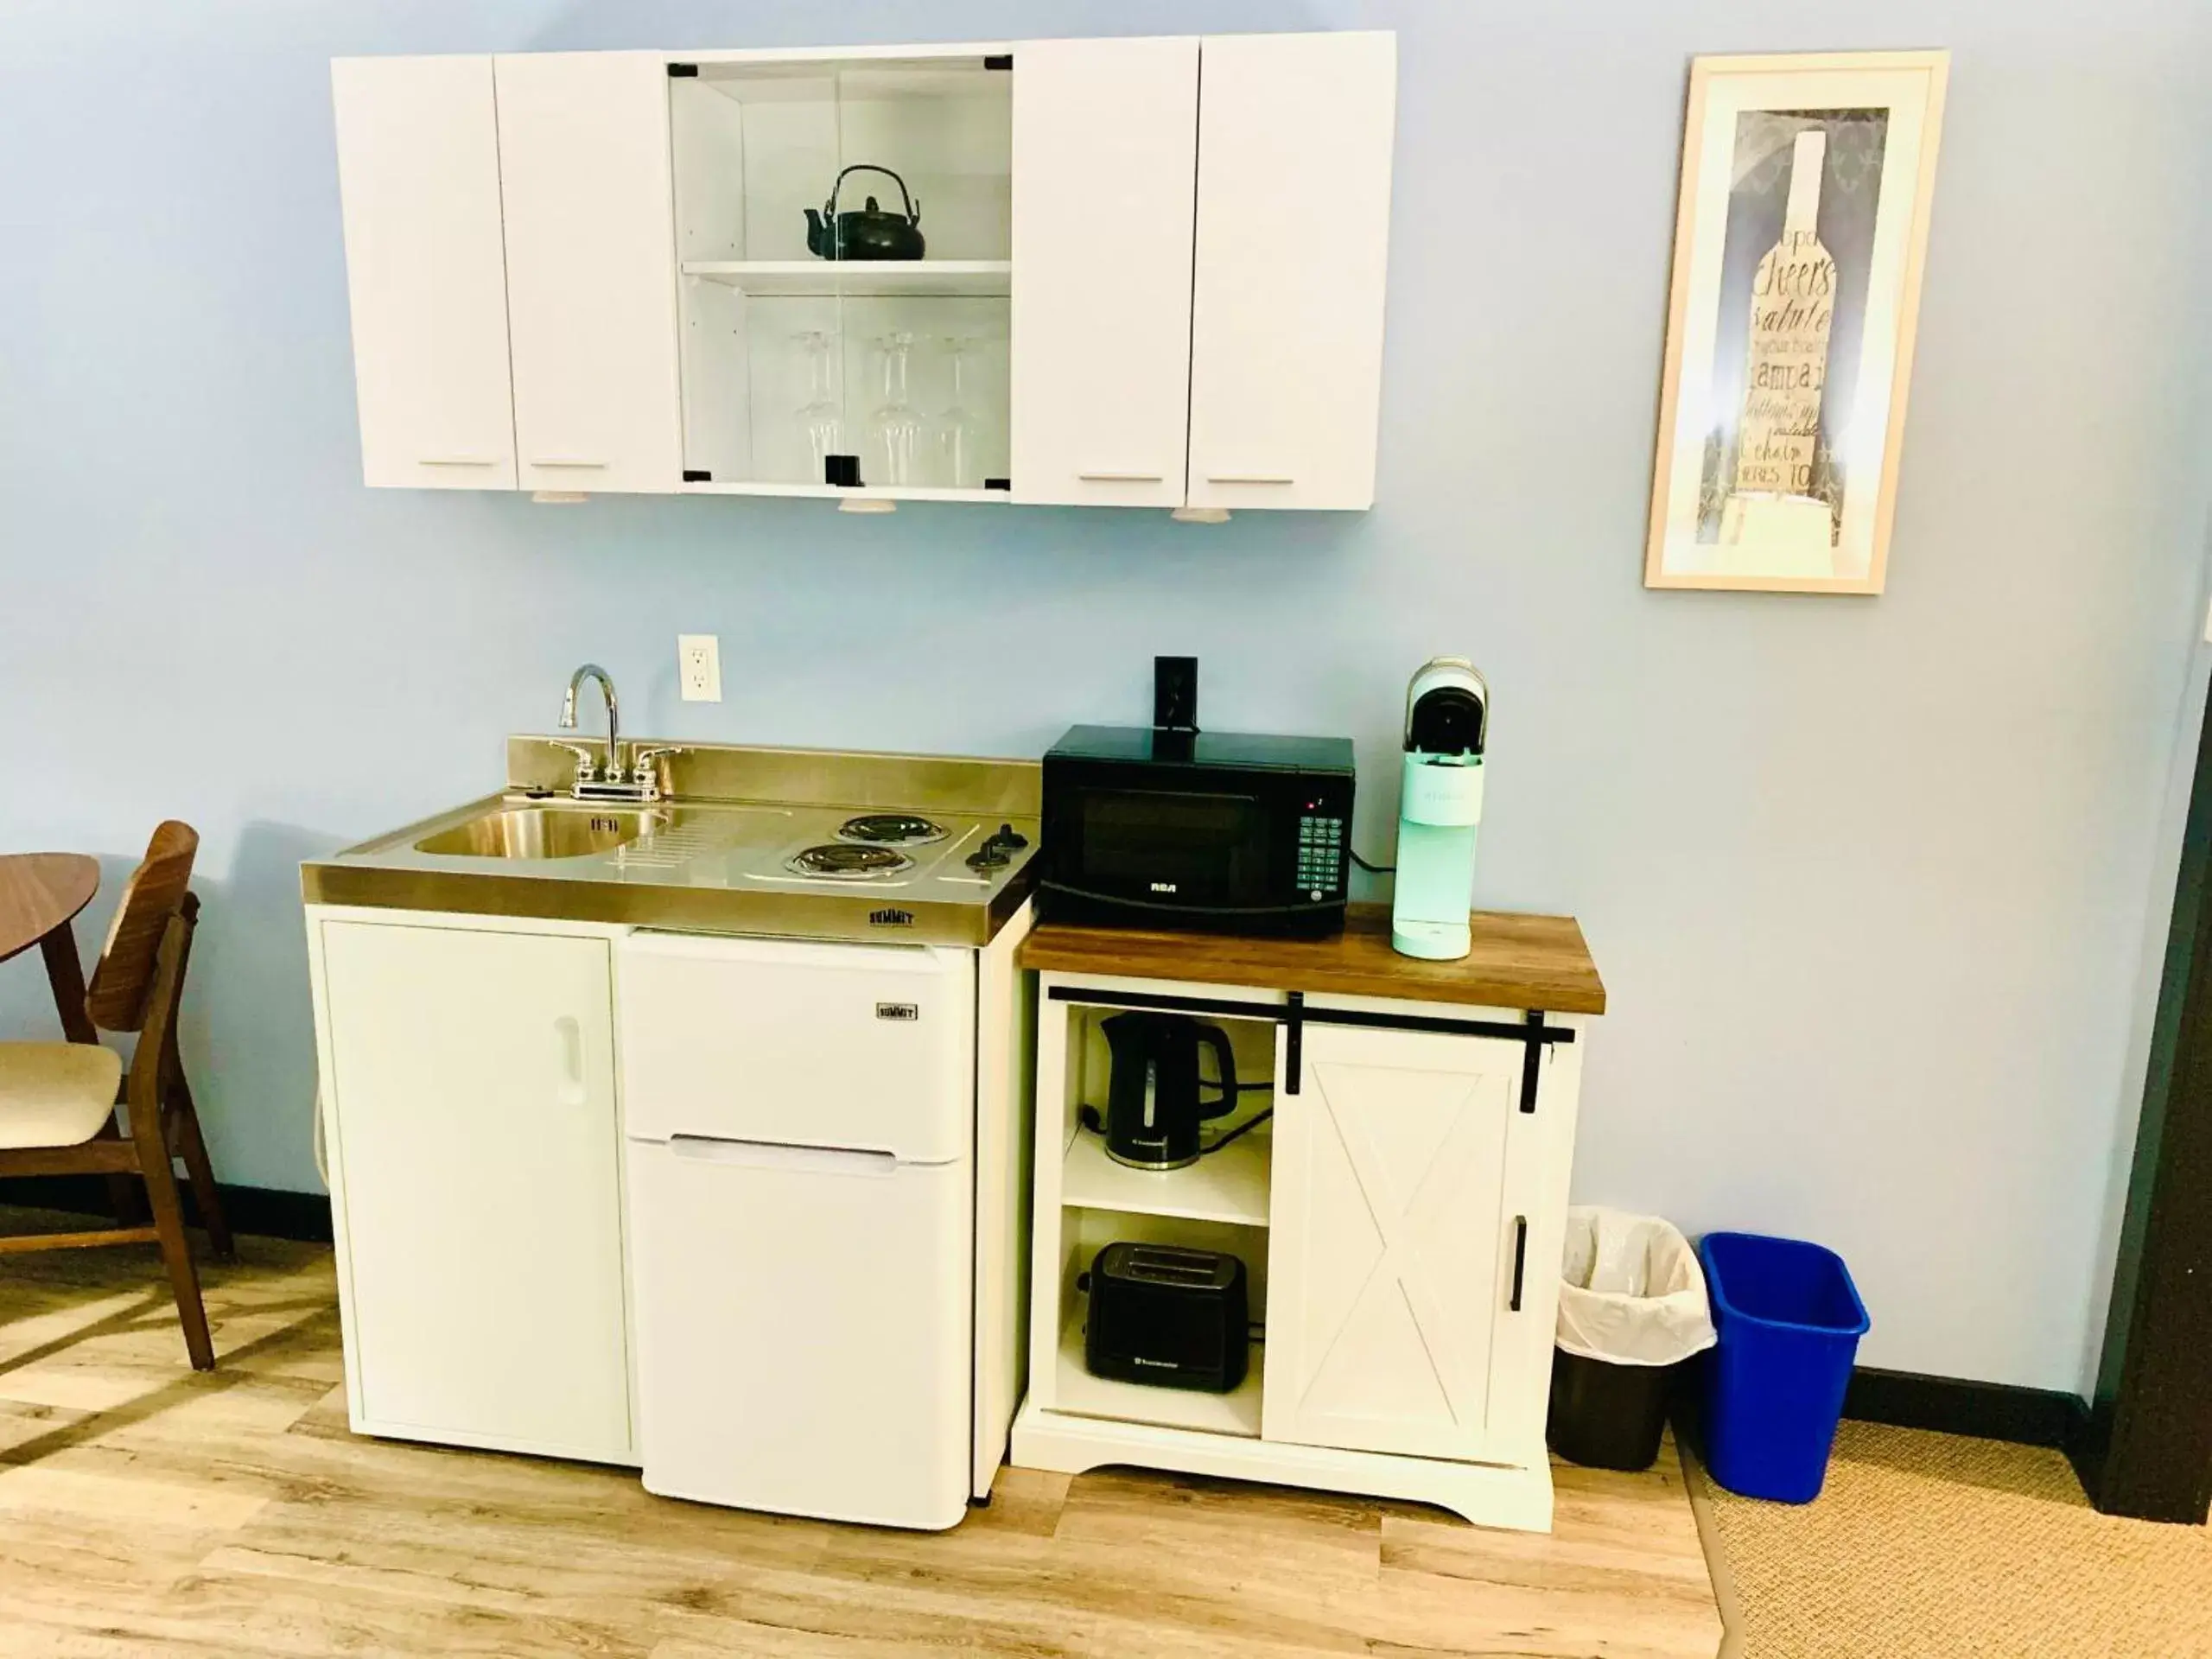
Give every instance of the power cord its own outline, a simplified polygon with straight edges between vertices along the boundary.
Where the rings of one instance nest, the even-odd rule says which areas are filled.
[[[1353,863],[1370,874],[1395,874],[1397,867],[1394,864],[1382,865],[1372,863],[1359,855],[1357,850],[1349,849]]]

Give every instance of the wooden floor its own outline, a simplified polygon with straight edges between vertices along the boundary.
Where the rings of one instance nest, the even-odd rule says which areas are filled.
[[[245,1239],[244,1265],[206,1274],[219,1370],[192,1374],[152,1251],[132,1247],[0,1261],[0,1655],[324,1655],[869,1656],[930,1654],[1050,1656],[1526,1655],[1712,1656],[1721,1631],[1677,1463],[1632,1478],[1560,1469],[1558,1531],[1549,1538],[1481,1530],[1423,1507],[1117,1471],[1071,1478],[1004,1469],[992,1504],[947,1535],[914,1535],[771,1517],[652,1498],[624,1471],[356,1439],[346,1428],[332,1264],[326,1249]]]

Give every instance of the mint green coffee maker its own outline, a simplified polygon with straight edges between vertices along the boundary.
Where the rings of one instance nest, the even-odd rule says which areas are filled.
[[[1483,798],[1483,764],[1489,696],[1486,683],[1469,659],[1440,656],[1422,665],[1408,685],[1403,734],[1403,761],[1392,928],[1392,945],[1400,953],[1419,958],[1450,960],[1468,955],[1474,857]]]

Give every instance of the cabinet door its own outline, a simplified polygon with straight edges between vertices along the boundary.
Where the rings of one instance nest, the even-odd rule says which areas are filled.
[[[321,931],[334,1174],[343,1230],[342,1281],[356,1422],[372,1431],[615,1462],[632,1461],[609,950],[602,939],[325,920]]]
[[[1395,89],[1395,36],[1385,32],[1207,37],[1203,41],[1188,501],[1202,506],[1364,509],[1373,505]]]
[[[531,489],[672,492],[678,486],[681,449],[673,226],[665,59],[657,54],[613,52],[503,55],[495,60],[519,483]]]
[[[493,65],[488,56],[334,60],[331,67],[365,482],[371,486],[514,488],[516,478]]]
[[[1414,1455],[1478,1460],[1522,1440],[1494,1422],[1491,1378],[1497,1327],[1510,1312],[1518,1218],[1508,1203],[1509,1136],[1515,1124],[1524,1046],[1512,1040],[1309,1024],[1303,1031],[1298,1093],[1289,1093],[1279,1068],[1270,1201],[1270,1280],[1266,1320],[1263,1433],[1269,1440]]]
[[[1177,506],[1184,501],[1187,443],[1194,177],[1197,159],[1198,41],[1187,38],[1025,42],[1014,51],[1013,131],[1014,183],[1010,465],[1014,499],[1034,503]]]

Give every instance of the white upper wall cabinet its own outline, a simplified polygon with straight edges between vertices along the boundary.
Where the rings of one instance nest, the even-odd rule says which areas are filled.
[[[1373,505],[1395,95],[1395,36],[1382,33],[1208,36],[1203,41],[1187,501],[1203,507],[1363,509]]]
[[[495,60],[501,198],[504,207],[518,484],[528,489],[672,492],[679,484],[681,443],[665,57],[645,52],[506,54]]]
[[[1369,507],[1373,501],[1395,89],[1395,36],[1353,33],[683,53],[616,52],[340,61],[334,66],[366,478],[373,484],[767,494],[1216,509]],[[823,209],[834,199],[856,243],[840,244]]]
[[[493,67],[488,55],[342,60],[333,62],[333,86],[365,482],[372,486],[512,488],[516,484]]]
[[[1014,80],[1014,166],[1011,482],[1015,500],[1046,504],[1179,506],[1184,499],[1188,428],[1192,257],[1198,118],[1198,41],[1194,38],[1040,41],[1017,48]]]

